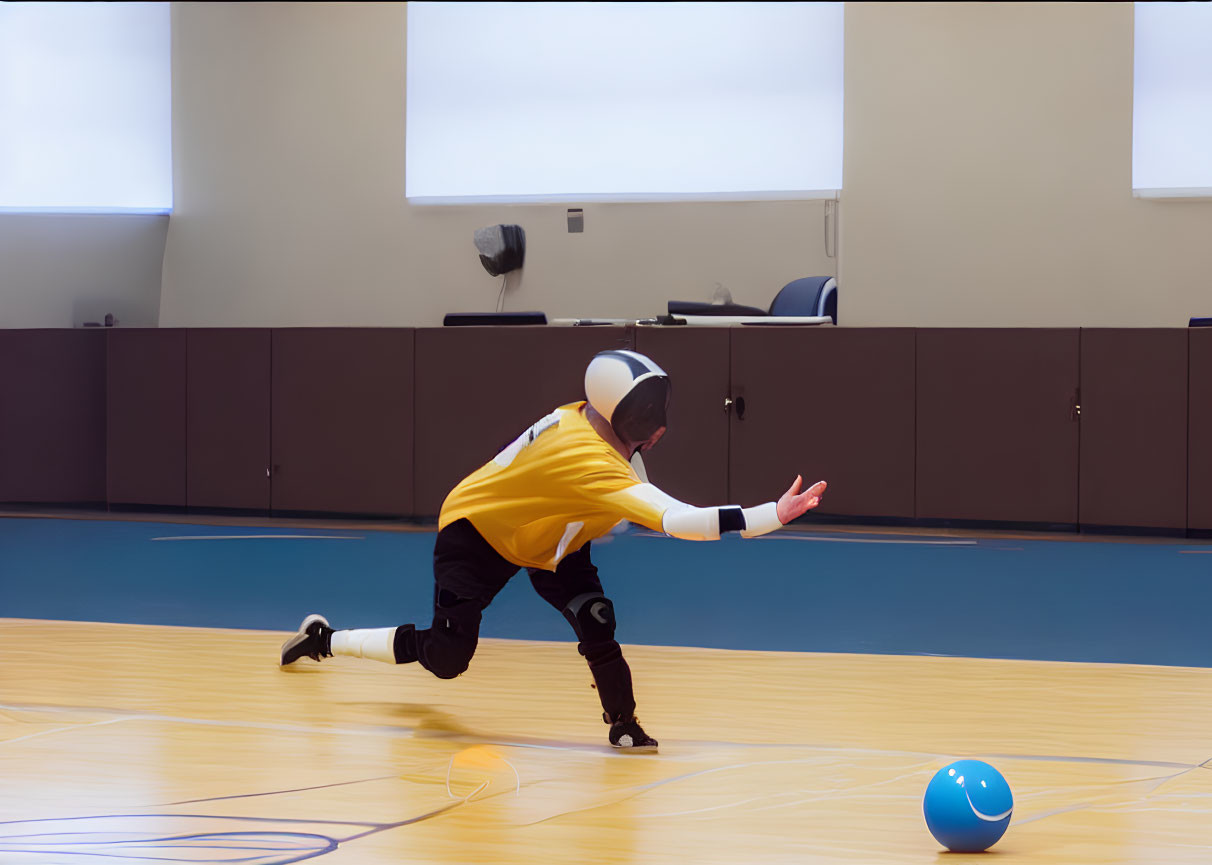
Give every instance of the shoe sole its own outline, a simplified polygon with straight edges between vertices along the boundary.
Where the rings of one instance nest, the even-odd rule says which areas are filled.
[[[301,624],[297,633],[283,643],[280,655],[280,667],[289,665],[300,659],[306,655],[289,662],[284,661],[287,652],[309,637],[307,630],[312,624],[318,622],[325,627],[329,626],[328,620],[320,614],[311,614],[305,618]]]
[[[612,745],[613,749],[620,752],[631,753],[658,753],[659,745],[632,746]]]

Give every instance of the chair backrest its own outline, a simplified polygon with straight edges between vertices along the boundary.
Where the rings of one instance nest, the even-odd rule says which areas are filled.
[[[830,316],[835,324],[837,323],[837,283],[835,277],[808,277],[794,280],[783,287],[773,301],[770,308],[770,316]]]

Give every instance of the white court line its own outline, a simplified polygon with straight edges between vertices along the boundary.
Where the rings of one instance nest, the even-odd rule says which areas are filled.
[[[383,736],[395,738],[409,738],[415,736],[415,727],[381,727],[369,726],[359,729],[355,728],[329,727],[235,720],[208,719],[152,714],[122,714],[118,717],[102,721],[43,731],[14,739],[0,740],[0,745],[57,732],[64,732],[102,725],[136,721],[146,721],[226,728],[243,728],[307,734],[323,734],[361,736]],[[9,711],[27,711],[52,714],[93,714],[104,711],[119,714],[118,710],[97,708],[79,709],[72,707],[44,706],[30,706],[2,704],[0,708]]]
[[[0,747],[40,737],[62,732],[72,732],[82,729],[117,723],[129,719],[123,718],[117,718],[76,725],[46,730],[10,739],[0,740]]]
[[[936,540],[852,538],[809,536],[787,533],[771,534],[758,537],[757,540],[788,540],[806,542],[823,542],[869,544],[920,545],[943,546],[975,546],[979,542],[975,540]],[[652,538],[667,538],[667,535],[654,532],[638,532],[637,536]]]
[[[406,726],[369,725],[359,728],[288,724],[242,720],[207,719],[146,713],[129,713],[112,719],[39,732],[18,739],[0,740],[0,746],[28,738],[107,724],[140,721],[145,721],[225,728],[266,730],[298,734],[401,738],[417,738],[418,728]],[[549,745],[521,742],[489,741],[465,735],[440,736],[443,741],[542,750],[552,750],[597,753],[613,753],[614,749],[606,750],[606,746],[576,745]],[[24,711],[52,714],[85,714],[94,715],[100,712],[120,714],[119,710],[100,707],[77,707],[7,704],[0,704],[0,710],[17,712]]]
[[[104,723],[147,721],[227,728],[243,728],[307,734],[400,738],[416,738],[417,728],[402,726],[366,725],[359,728],[274,723],[234,719],[230,720],[208,719],[135,712],[124,713],[115,708],[59,706],[36,704],[0,704],[1,711],[70,715],[108,713],[121,715],[113,719],[33,734],[37,735],[79,729]],[[536,750],[551,750],[616,756],[620,759],[636,759],[629,755],[620,755],[616,749],[607,746],[574,743],[564,744],[500,741],[464,735],[441,736],[444,741]],[[814,745],[810,743],[771,743],[770,747],[806,748],[827,753],[852,753],[905,756],[925,756],[935,759],[954,759],[949,755],[910,751]],[[690,742],[695,745],[730,748],[755,748],[753,743],[738,743]],[[687,756],[665,755],[666,760],[690,759],[697,762],[701,756],[697,752]],[[799,758],[806,763],[820,758]]]
[[[364,536],[344,536],[306,535],[269,534],[257,535],[243,534],[241,535],[197,535],[158,537],[150,539],[156,541],[210,540],[274,539],[326,539],[349,540],[363,540]]]
[[[975,540],[928,540],[872,539],[808,536],[792,534],[770,534],[761,539],[774,540],[789,540],[811,542],[824,542],[870,544],[919,545],[946,546],[973,546],[979,543]]]

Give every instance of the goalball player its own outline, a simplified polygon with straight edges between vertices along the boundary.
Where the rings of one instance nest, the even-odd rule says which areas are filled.
[[[378,629],[333,629],[322,615],[310,614],[281,649],[283,667],[305,657],[353,656],[398,664],[416,662],[440,678],[454,678],[466,670],[476,649],[483,610],[519,569],[526,568],[536,592],[568,619],[593,676],[613,747],[653,751],[658,745],[638,724],[630,670],[615,637],[615,614],[590,557],[590,545],[624,519],[684,540],[715,540],[730,531],[749,538],[771,532],[818,505],[827,485],[822,481],[802,492],[800,476],[778,501],[744,509],[734,506],[698,508],[679,501],[644,480],[631,463],[636,455],[655,446],[665,432],[671,388],[667,374],[649,358],[633,351],[615,350],[597,353],[584,375],[587,400],[564,405],[539,420],[489,462],[459,483],[442,504],[434,553],[434,608],[431,626],[420,630],[413,623]]]

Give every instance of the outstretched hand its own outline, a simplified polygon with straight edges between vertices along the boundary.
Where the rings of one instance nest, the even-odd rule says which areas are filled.
[[[790,488],[777,502],[777,515],[781,523],[787,524],[820,504],[821,498],[827,487],[826,482],[822,480],[801,493],[802,477],[798,475]]]

